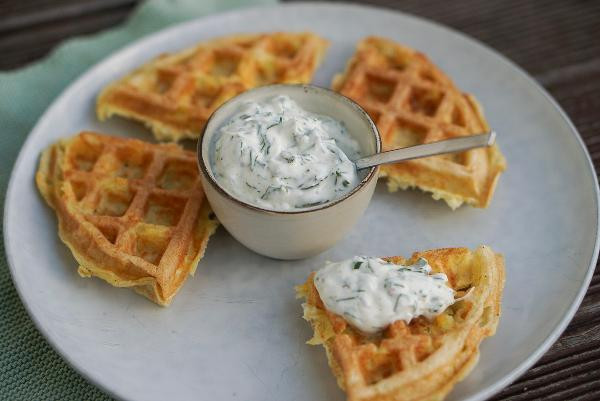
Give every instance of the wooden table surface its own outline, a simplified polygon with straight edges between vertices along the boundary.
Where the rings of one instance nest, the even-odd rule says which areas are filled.
[[[499,51],[522,67],[552,94],[577,126],[597,169],[600,164],[600,0],[560,1],[534,1],[512,0],[489,2],[473,0],[436,1],[424,0],[380,0],[368,2],[425,17],[457,29],[476,38]],[[0,70],[14,69],[41,58],[61,41],[72,36],[93,33],[120,23],[127,17],[138,1],[131,0],[0,0]],[[562,336],[539,362],[519,379],[496,396],[493,400],[600,400],[600,271],[597,267],[590,286],[576,315]]]

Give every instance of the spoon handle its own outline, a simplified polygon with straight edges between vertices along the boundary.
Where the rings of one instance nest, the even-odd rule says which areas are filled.
[[[362,169],[379,165],[386,164],[395,163],[408,160],[448,153],[459,152],[475,148],[491,146],[495,143],[496,134],[493,130],[486,133],[455,138],[424,144],[383,152],[362,158],[355,161],[356,169]]]

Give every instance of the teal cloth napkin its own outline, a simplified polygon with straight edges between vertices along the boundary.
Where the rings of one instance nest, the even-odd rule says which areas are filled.
[[[42,61],[12,72],[0,73],[0,210],[4,210],[5,193],[13,163],[23,142],[39,117],[57,95],[71,82],[85,70],[109,54],[134,40],[171,24],[236,7],[275,3],[276,0],[148,0],[139,6],[122,26],[93,35],[66,41]],[[110,398],[82,378],[56,354],[33,325],[18,297],[12,282],[7,264],[3,241],[0,241],[0,324],[0,400],[104,400]],[[0,220],[0,232],[4,228]]]

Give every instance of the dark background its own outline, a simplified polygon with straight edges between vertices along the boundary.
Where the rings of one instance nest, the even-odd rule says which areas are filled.
[[[563,1],[521,0],[491,1],[463,0],[406,0],[400,1],[380,0],[362,2],[386,7],[425,17],[449,26],[474,37],[499,51],[522,67],[552,94],[576,125],[589,151],[597,170],[600,164],[600,0]],[[72,36],[89,34],[118,24],[126,18],[138,2],[134,0],[0,0],[0,70],[16,69],[42,57],[61,41]],[[563,335],[545,356],[519,380],[500,393],[494,400],[600,400],[600,272],[597,268],[587,294],[577,314]]]

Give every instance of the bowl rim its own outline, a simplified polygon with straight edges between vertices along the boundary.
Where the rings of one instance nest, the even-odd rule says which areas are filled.
[[[363,179],[350,191],[343,196],[325,203],[310,207],[297,210],[291,210],[281,211],[259,207],[237,198],[232,195],[228,192],[220,185],[209,171],[205,163],[203,150],[206,137],[207,139],[206,131],[209,124],[215,115],[227,105],[238,101],[240,96],[253,92],[259,92],[269,88],[286,87],[302,88],[306,91],[318,92],[319,96],[326,95],[350,107],[359,114],[361,118],[367,122],[370,129],[371,134],[375,139],[376,154],[382,151],[381,137],[376,125],[366,111],[357,103],[351,99],[331,89],[316,85],[310,84],[271,84],[250,89],[239,94],[229,99],[217,107],[207,120],[201,133],[201,137],[197,143],[197,161],[200,172],[211,186],[224,197],[241,206],[258,212],[275,215],[295,215],[304,214],[321,211],[335,206],[347,199],[353,196],[366,187],[366,185],[376,177],[379,166],[371,167]]]

